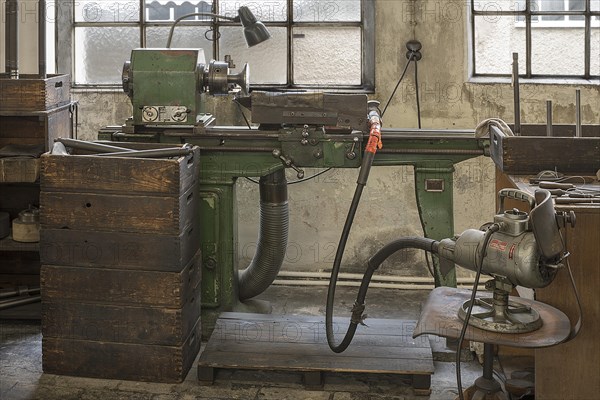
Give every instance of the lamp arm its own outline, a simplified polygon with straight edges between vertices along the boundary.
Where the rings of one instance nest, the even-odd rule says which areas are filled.
[[[166,47],[169,48],[171,47],[171,43],[174,30],[177,24],[184,19],[195,16],[209,16],[215,18],[219,18],[231,21],[237,22],[241,21],[239,17],[229,17],[216,14],[212,13],[201,12],[195,13],[186,14],[176,19],[171,26],[168,38]]]

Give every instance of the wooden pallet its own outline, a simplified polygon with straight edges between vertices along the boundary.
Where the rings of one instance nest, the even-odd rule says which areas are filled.
[[[366,319],[367,326],[359,326],[353,341],[345,352],[336,354],[329,349],[326,338],[324,316],[288,316],[240,313],[223,313],[217,321],[215,329],[199,359],[198,368],[198,379],[205,384],[213,384],[216,369],[236,369],[294,371],[303,373],[306,386],[321,387],[324,372],[336,372],[366,374],[392,374],[410,377],[416,394],[428,396],[434,367],[431,348],[427,337],[412,339],[412,333],[417,321],[382,319]],[[340,341],[348,326],[348,318],[334,318],[335,337]]]

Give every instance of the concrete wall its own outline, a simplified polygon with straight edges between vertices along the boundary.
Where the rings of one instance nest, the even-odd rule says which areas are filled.
[[[424,128],[473,128],[484,118],[499,117],[512,123],[512,90],[509,83],[473,83],[468,81],[468,65],[469,55],[467,35],[466,1],[420,1],[376,0],[376,93],[370,97],[384,101],[388,99],[405,64],[405,43],[412,38],[423,43],[423,58],[419,64],[422,119]],[[310,182],[290,187],[291,231],[289,248],[284,270],[322,270],[330,268],[355,185],[358,170],[335,170]],[[385,243],[400,236],[422,234],[415,203],[412,169],[407,167],[380,167],[373,170],[358,213],[346,252],[344,271],[360,271],[366,259]],[[477,227],[491,219],[494,213],[494,167],[490,159],[482,157],[457,165],[455,176],[455,231],[459,232],[470,227]],[[583,123],[600,123],[600,86],[590,85],[523,84],[522,89],[522,121],[526,123],[543,123],[545,118],[545,100],[552,99],[555,105],[554,117],[555,123],[574,123],[574,95],[576,86],[582,89]],[[121,124],[132,111],[127,98],[124,94],[75,91],[73,97],[80,102],[80,138],[93,139],[98,128],[111,124]],[[258,215],[258,194],[256,186],[244,179],[238,181],[240,266],[251,259],[256,239]],[[399,89],[385,116],[385,125],[392,127],[416,127],[415,86],[410,73]],[[383,272],[405,275],[427,276],[422,253],[411,252],[399,255],[396,260],[404,262],[384,265]],[[243,124],[236,109],[225,97],[211,101],[207,111],[217,114],[219,124]]]

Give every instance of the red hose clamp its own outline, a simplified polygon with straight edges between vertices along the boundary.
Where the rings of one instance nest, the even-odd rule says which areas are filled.
[[[369,139],[366,147],[365,151],[375,154],[377,150],[382,148],[381,131],[381,125],[378,117],[373,117],[370,121],[371,127]]]

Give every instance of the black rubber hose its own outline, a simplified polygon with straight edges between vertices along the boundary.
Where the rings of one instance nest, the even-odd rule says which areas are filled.
[[[353,307],[351,320],[346,333],[341,343],[336,346],[333,330],[333,312],[336,284],[344,248],[347,240],[348,235],[364,185],[358,184],[338,248],[329,286],[326,309],[326,334],[329,346],[334,353],[341,353],[348,347],[352,340],[356,331],[358,324],[362,322],[362,317],[365,306],[365,300],[368,288],[373,274],[386,259],[398,251],[403,249],[414,248],[436,253],[438,242],[432,239],[420,237],[408,237],[398,239],[386,245],[368,260],[367,267],[360,286],[356,301]]]
[[[340,345],[336,346],[333,331],[333,308],[337,281],[342,259],[351,228],[360,200],[365,185],[374,159],[374,154],[365,152],[356,187],[336,252],[327,294],[326,311],[326,334],[328,343],[331,350],[337,353],[341,352],[346,349],[352,338],[356,329],[356,325],[350,326],[343,341]]]
[[[259,234],[256,252],[251,262],[247,268],[238,272],[239,296],[240,300],[244,301],[260,294],[269,287],[276,278],[284,260],[287,245],[289,226],[289,217],[287,187],[287,183],[284,170],[280,170],[260,178],[260,213]]]

